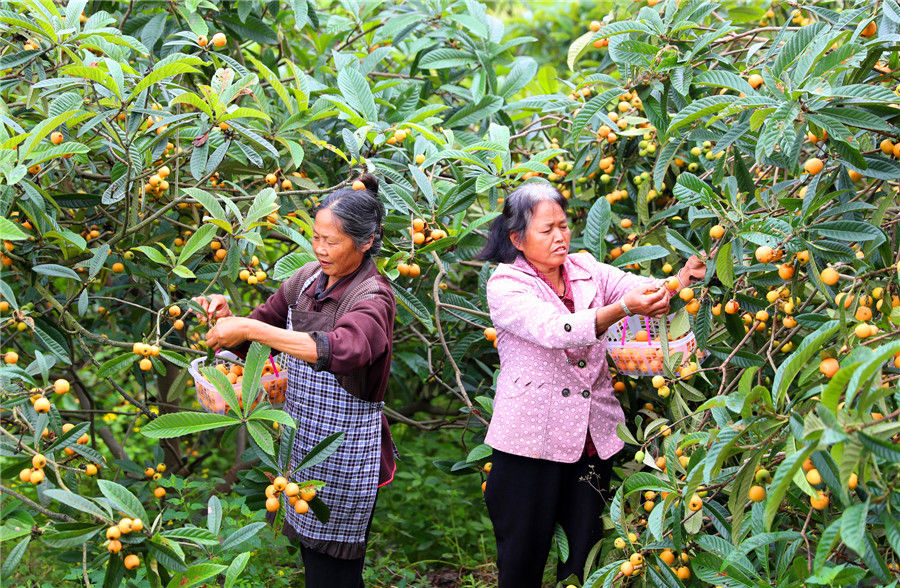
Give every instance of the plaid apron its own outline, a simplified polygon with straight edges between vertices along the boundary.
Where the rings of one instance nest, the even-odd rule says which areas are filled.
[[[330,372],[313,370],[307,362],[285,354],[288,379],[284,410],[296,420],[297,428],[291,461],[291,469],[323,439],[336,432],[343,431],[346,436],[336,452],[319,464],[301,471],[295,481],[316,480],[326,482],[317,494],[331,511],[328,524],[322,524],[311,512],[301,515],[288,506],[285,510],[287,522],[295,529],[298,535],[315,545],[331,541],[365,546],[367,528],[374,507],[379,477],[381,446],[381,416],[384,403],[364,401],[347,392]],[[327,313],[297,310],[295,301],[288,313],[286,329],[300,331],[331,331],[334,327],[334,316]],[[305,282],[299,292],[303,292],[320,276],[318,272]]]

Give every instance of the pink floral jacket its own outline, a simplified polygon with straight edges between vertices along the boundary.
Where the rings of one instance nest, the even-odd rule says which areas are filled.
[[[656,284],[656,280],[631,274],[598,261],[589,253],[570,254],[564,263],[573,289],[575,312],[570,314],[556,294],[521,257],[511,264],[500,264],[487,282],[487,296],[492,322],[497,331],[501,371],[497,380],[493,414],[485,442],[495,449],[522,456],[569,463],[577,461],[583,453],[588,427],[599,456],[606,459],[618,452],[625,445],[616,435],[616,425],[624,421],[624,413],[613,391],[607,362],[605,339],[595,335],[595,309],[617,301],[629,290],[638,286]]]

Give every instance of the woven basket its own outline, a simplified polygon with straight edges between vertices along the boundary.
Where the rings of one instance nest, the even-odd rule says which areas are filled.
[[[659,339],[659,319],[637,316],[631,316],[623,319],[610,327],[606,332],[607,350],[620,374],[635,376],[644,376],[665,375],[663,367],[663,353]],[[689,363],[692,356],[696,354],[698,363],[703,361],[708,354],[703,350],[698,350],[696,339],[693,332],[689,331],[680,338],[668,341],[669,356],[682,352],[681,364],[675,368],[675,373],[680,375],[681,367]]]
[[[266,399],[274,406],[281,406],[284,402],[287,383],[287,373],[276,360],[270,356],[270,360],[264,367],[260,382],[259,392],[253,402],[253,406]],[[189,367],[189,372],[194,380],[198,401],[206,411],[218,414],[225,414],[229,407],[214,385],[205,378],[200,371],[205,366],[205,358],[201,357],[192,361]],[[238,357],[227,351],[217,353],[211,366],[223,365],[227,372],[242,375],[242,367],[237,363]],[[234,384],[235,393],[242,405],[241,391],[242,383],[239,379]]]

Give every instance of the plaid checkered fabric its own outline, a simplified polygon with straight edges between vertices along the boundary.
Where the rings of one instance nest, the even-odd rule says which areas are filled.
[[[291,458],[291,469],[322,440],[333,433],[341,431],[345,434],[344,441],[336,452],[319,464],[301,471],[296,481],[318,480],[326,483],[317,494],[330,509],[330,520],[324,525],[311,513],[299,515],[290,507],[286,508],[286,520],[302,538],[315,541],[331,541],[354,544],[365,544],[368,522],[375,503],[380,466],[381,416],[384,403],[360,400],[341,387],[334,375],[326,371],[315,372],[308,363],[285,354],[288,374],[288,385],[284,410],[294,418],[298,426]],[[315,278],[313,275],[300,291],[305,291]],[[288,313],[287,328],[292,330],[291,313]]]

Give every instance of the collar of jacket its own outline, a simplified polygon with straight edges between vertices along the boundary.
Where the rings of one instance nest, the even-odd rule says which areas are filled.
[[[588,269],[582,265],[581,261],[576,254],[568,254],[563,264],[570,281],[587,280],[592,279],[592,275]],[[538,277],[535,271],[522,255],[518,255],[514,262],[510,265],[514,268],[534,277]]]

